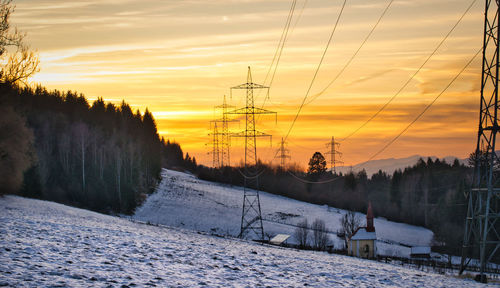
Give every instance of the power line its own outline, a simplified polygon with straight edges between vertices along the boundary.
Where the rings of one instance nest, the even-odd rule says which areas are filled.
[[[384,151],[391,145],[401,136],[416,122],[420,119],[423,115],[447,90],[465,70],[473,61],[482,50],[481,47],[460,71],[446,86],[423,110],[419,113],[415,119],[411,122],[397,135],[389,142],[366,161],[364,162],[368,162],[372,160],[377,156]],[[318,184],[328,183],[334,181],[336,178],[324,181],[309,181],[302,179],[290,172],[289,172],[292,176],[303,183]]]
[[[292,28],[291,34],[294,30],[302,16],[304,9],[308,2],[308,0],[305,0],[302,6],[299,14]]]
[[[344,178],[344,176],[338,176],[334,178],[322,181],[310,181],[299,177],[290,171],[286,171],[297,180],[303,183],[308,184],[324,184],[333,182],[338,180]],[[425,189],[429,191],[439,190],[445,188],[457,188],[455,183],[450,185],[444,185],[436,187],[429,188]],[[382,188],[386,189],[392,187],[391,185],[386,185]],[[419,189],[422,190],[426,190],[423,188]],[[465,205],[463,204],[458,204],[461,205]]]
[[[300,113],[302,108],[313,101],[327,90],[340,76],[347,68],[354,59],[373,33],[379,24],[389,8],[392,4],[394,0],[390,0],[388,4],[385,8],[375,24],[372,28],[356,51],[351,57],[341,70],[331,82],[319,93],[313,96],[312,100],[305,104],[305,102],[311,89],[316,77],[322,62],[324,58],[336,29],[340,18],[343,12],[346,2],[345,0],[343,4],[328,42],[319,64],[316,70],[313,78],[302,102],[289,130],[286,135],[285,140],[287,139]],[[305,5],[307,1],[303,5],[302,9],[303,10]],[[273,159],[278,155],[276,153]],[[300,15],[302,15],[302,11],[301,11]]]
[[[276,63],[271,79],[268,85],[271,89],[272,84],[274,80],[275,76],[280,60],[286,41],[288,38],[288,33],[295,9],[296,4],[296,0],[294,0],[291,7],[289,15],[284,30],[284,37],[282,43],[280,38],[281,46]],[[270,89],[269,90],[268,88],[267,93],[261,106],[263,109],[266,103],[266,102],[269,98]],[[292,27],[292,32],[301,16],[304,8],[307,1],[306,1],[302,7],[301,10],[300,14],[295,23],[293,29]],[[272,63],[268,70],[268,71],[265,78],[264,83],[266,82],[273,63]],[[260,118],[260,114],[257,119],[257,122]],[[257,96],[257,98],[260,94],[260,90]],[[280,44],[278,44],[278,49],[280,46]],[[276,58],[276,54],[275,52],[275,56]],[[274,63],[274,58],[273,61]]]
[[[285,36],[283,40],[276,64],[272,75],[271,80],[268,85],[271,88],[277,69],[285,43],[288,38],[288,31],[290,27],[291,21],[292,20],[295,8],[296,1],[294,1],[289,19],[287,21],[286,31]],[[305,0],[301,8],[300,12],[290,32],[290,34],[292,34],[301,17],[302,17],[303,11],[308,1],[309,0]],[[268,98],[268,94],[264,99],[263,103],[261,107],[262,109],[265,105],[265,104],[269,97]],[[267,74],[265,79],[264,84],[267,79]],[[267,93],[270,94],[268,89]],[[268,72],[269,74],[269,69]]]
[[[284,37],[281,46],[276,62],[271,79],[268,85],[270,88],[272,85],[277,69],[283,50],[285,44],[288,37],[288,33],[295,9],[296,1],[293,1],[292,9],[291,12],[286,28],[285,36]],[[269,95],[269,88],[267,91],[267,95],[265,99],[267,99]],[[265,104],[261,105],[264,106],[264,105]]]
[[[268,88],[267,86],[267,91],[266,96],[262,105],[261,109],[263,109],[265,102],[269,97],[269,88],[273,81],[282,53],[285,43],[288,37],[288,33],[290,26],[291,21],[294,13],[297,0],[293,0],[291,6],[290,6],[288,15],[280,37],[279,41],[272,59],[271,64],[268,69],[263,83],[264,86],[274,65],[275,68]],[[302,11],[305,6],[305,2],[301,10],[299,18],[302,14]],[[256,98],[260,97],[259,96],[261,91],[259,90]],[[260,118],[260,113],[257,117],[257,123]],[[248,179],[253,179],[251,175]],[[295,24],[297,24],[298,18]],[[276,60],[276,66],[274,64]],[[244,177],[247,178],[247,176]]]
[[[296,4],[296,0],[293,0],[291,5],[287,19],[281,36],[270,66],[269,67],[267,72],[263,83],[265,85],[268,78],[269,74],[273,67],[274,63],[276,59],[276,65],[274,65],[274,70],[270,82],[269,81],[267,92],[262,105],[261,104],[261,109],[263,109],[267,100],[269,99],[269,91],[274,79],[281,57],[286,41],[288,38],[288,33],[295,9]],[[259,122],[261,115],[258,115],[256,121]],[[256,98],[260,96],[261,89],[259,91]],[[303,10],[305,5],[304,4],[302,8]],[[302,14],[302,10],[300,14]]]
[[[341,176],[337,176],[337,177],[327,180],[321,181],[311,181],[303,179],[297,176],[290,171],[287,171],[289,174],[299,181],[306,184],[323,184],[332,182],[338,180],[342,178]]]
[[[256,130],[255,115],[264,114],[276,114],[276,112],[257,108],[254,104],[254,89],[268,89],[268,87],[253,82],[252,79],[250,67],[248,67],[247,82],[230,88],[230,92],[234,89],[242,89],[246,91],[246,106],[226,113],[229,114],[244,115],[246,120],[245,130],[237,133],[232,133],[232,137],[245,137],[245,166],[244,168],[245,174],[255,178],[244,177],[244,194],[241,224],[240,237],[245,237],[249,233],[255,234],[259,239],[264,240],[264,232],[262,222],[260,199],[259,192],[258,173],[255,173],[258,163],[256,141],[257,137],[271,137],[271,135]],[[257,190],[249,190],[249,187],[255,187]]]
[[[349,60],[346,64],[336,76],[320,93],[316,94],[312,100],[305,104],[305,102],[309,94],[311,89],[327,51],[337,27],[342,14],[346,4],[346,0],[345,0],[342,6],[331,34],[318,66],[304,98],[292,123],[285,137],[286,141],[300,113],[302,108],[313,101],[323,93],[336,81],[357,55],[369,38],[373,33],[379,24],[389,8],[392,4],[394,0],[390,0],[390,1],[377,21],[363,41],[356,51]],[[303,5],[299,18],[302,15],[302,11],[307,3],[307,0]],[[298,18],[297,21],[292,29],[294,29],[298,21]],[[273,158],[273,159],[274,160],[277,156],[277,152]],[[267,97],[264,101],[265,104]]]
[[[337,18],[335,24],[331,33],[328,41],[316,70],[308,88],[306,93],[300,106],[285,137],[284,136],[285,141],[286,141],[303,107],[312,87],[316,78],[318,73],[329,47],[336,30],[344,9],[346,4],[347,0],[344,0],[343,5],[342,3],[341,9]],[[273,158],[276,158],[276,154],[275,157]]]
[[[365,38],[361,44],[355,52],[333,79],[332,79],[324,89],[315,95],[314,95],[310,101],[306,103],[306,105],[310,104],[312,102],[324,93],[343,73],[351,63],[365,44],[371,36],[392,4],[394,0],[390,0],[375,24]]]
[[[265,85],[273,66],[275,61],[276,63],[272,78],[273,80],[282,52],[283,48],[287,38],[288,32],[295,8],[296,2],[296,0],[293,0],[284,27],[279,41],[274,54],[271,64],[268,69],[263,83]],[[257,99],[260,94],[260,90],[257,96],[257,97]],[[268,93],[267,94],[265,98],[266,99],[267,99]],[[277,61],[276,61],[277,56],[278,57]],[[269,82],[272,83],[272,80]]]
[[[346,2],[345,0],[343,4],[334,27],[315,73],[304,98],[300,106],[284,139],[287,140],[294,126],[303,107],[313,101],[323,93],[325,92],[328,87],[332,85],[335,81],[350,64],[370,37],[385,15],[387,11],[394,1],[391,0],[388,4],[379,18],[359,47],[340,72],[320,93],[315,95],[313,99],[306,104],[305,102],[309,94],[329,46],[332,39],[345,6]],[[340,141],[343,141],[351,137],[372,120],[386,108],[399,94],[420,71],[423,67],[437,51],[456,28],[475,3],[478,0],[473,0],[459,19],[424,62],[418,69],[389,101],[385,104],[369,119],[353,132]],[[273,159],[277,158],[277,153],[276,153]],[[372,159],[379,154],[372,156]],[[391,144],[391,142],[384,150]]]
[[[240,168],[239,168],[237,169],[240,174],[246,179],[256,179],[262,175],[265,171],[265,169],[263,169],[255,174],[256,175],[250,176],[244,175],[246,174],[242,172]]]
[[[433,100],[433,101],[426,106],[417,116],[412,122],[411,122],[397,135],[383,147],[369,158],[366,162],[373,160],[374,158],[384,151],[392,144],[412,126],[415,122],[419,120],[422,115],[437,101],[440,97],[455,81],[472,62],[482,50],[482,48],[479,50],[474,55],[460,71],[448,84]]]
[[[458,20],[451,29],[432,52],[426,59],[423,63],[416,71],[404,84],[381,108],[361,125],[355,130],[346,137],[340,141],[344,141],[348,139],[354,135],[360,130],[364,127],[382,112],[407,86],[421,70],[447,39],[455,29],[464,17],[476,2],[478,0],[473,0]]]

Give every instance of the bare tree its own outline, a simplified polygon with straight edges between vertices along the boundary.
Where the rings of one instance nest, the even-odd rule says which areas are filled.
[[[82,177],[82,190],[83,194],[85,194],[86,186],[86,177],[85,173],[86,169],[85,160],[86,156],[86,152],[88,144],[89,131],[87,126],[86,124],[82,122],[78,122],[74,127],[74,132],[76,140],[76,142],[78,145],[77,149],[78,149],[80,153]]]
[[[17,28],[12,29],[9,22],[10,17],[14,10],[14,5],[12,4],[12,0],[0,0],[0,58],[2,65],[0,72],[0,81],[4,83],[13,83],[20,82],[24,83],[25,80],[37,72],[38,72],[39,60],[38,56],[24,43],[24,38],[26,34],[18,31]]]
[[[62,133],[61,137],[59,138],[58,145],[59,159],[64,172],[67,174],[71,173],[70,172],[71,146],[71,137],[72,136],[67,133]]]
[[[297,228],[295,230],[294,236],[299,244],[299,247],[302,248],[302,249],[308,247],[309,227],[307,219],[304,219],[304,220],[300,222],[297,224]]]
[[[328,245],[329,245],[330,240],[328,235],[328,231],[326,228],[325,222],[323,220],[319,219],[315,219],[315,220],[312,224],[311,230],[312,228],[313,232],[313,246],[316,250],[320,250],[321,251],[326,250]]]
[[[121,213],[122,205],[122,201],[121,182],[122,162],[122,154],[121,149],[117,149],[116,154],[116,175],[117,187],[117,191],[119,203],[119,210]]]
[[[347,242],[361,225],[361,220],[359,216],[355,213],[351,211],[349,211],[340,219],[341,225],[341,231],[345,236],[345,247],[347,247]]]

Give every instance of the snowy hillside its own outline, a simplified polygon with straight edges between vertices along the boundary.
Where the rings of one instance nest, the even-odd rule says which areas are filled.
[[[19,287],[155,287],[255,287],[259,286],[286,287],[310,286],[315,287],[378,287],[382,286],[399,287],[487,287],[473,281],[419,271],[383,263],[332,254],[273,247],[256,243],[205,235],[181,229],[151,226],[132,222],[122,218],[113,217],[49,202],[12,196],[0,197],[0,286]]]
[[[191,230],[202,231],[215,234],[237,236],[240,231],[240,226],[243,195],[242,187],[236,187],[200,180],[189,174],[168,170],[163,170],[163,179],[156,192],[148,197],[144,205],[138,208],[133,218],[140,221],[186,228]],[[311,224],[316,218],[325,221],[327,228],[331,231],[330,238],[336,248],[341,248],[344,244],[343,240],[337,237],[336,233],[340,228],[340,220],[346,211],[330,207],[311,204],[267,193],[260,192],[264,230],[267,235],[286,234],[293,235],[296,224],[306,218]],[[410,251],[409,246],[423,246],[430,245],[433,235],[432,231],[421,227],[388,221],[384,219],[376,218],[374,222],[379,241],[377,244],[380,255],[409,257]],[[359,214],[363,225],[365,224],[365,214]],[[288,243],[294,243],[293,236]]]

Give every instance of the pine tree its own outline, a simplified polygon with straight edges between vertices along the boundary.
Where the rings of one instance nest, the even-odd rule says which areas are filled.
[[[326,166],[327,164],[325,159],[323,155],[319,152],[315,152],[311,158],[309,162],[309,165],[307,173],[312,179],[318,179],[326,170]]]

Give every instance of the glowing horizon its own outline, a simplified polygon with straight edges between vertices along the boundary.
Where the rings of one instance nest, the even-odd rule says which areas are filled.
[[[12,19],[14,25],[28,34],[27,42],[40,53],[41,71],[31,80],[50,89],[79,91],[89,99],[100,97],[118,103],[125,99],[134,109],[144,111],[147,106],[156,118],[159,133],[166,138],[180,143],[184,151],[196,157],[199,163],[211,166],[208,146],[209,121],[221,117],[214,114],[214,106],[221,104],[225,94],[232,105],[243,107],[243,93],[235,93],[229,100],[229,87],[245,82],[247,66],[251,66],[254,82],[263,84],[292,1],[281,0],[265,1],[231,0],[199,1],[122,1],[114,0],[92,1],[23,0],[14,2],[17,7]],[[315,151],[325,152],[325,143],[333,136],[340,140],[352,132],[392,97],[422,63],[470,4],[459,0],[417,1],[395,0],[379,26],[347,70],[324,95],[304,107],[288,139],[293,161],[304,167]],[[482,44],[483,7],[477,2],[449,38],[407,88],[375,119],[351,138],[343,142],[340,148],[346,165],[353,165],[365,161],[407,125],[445,86],[460,70]],[[298,21],[304,0],[297,3],[289,34],[265,108],[278,112],[278,124],[271,118],[262,117],[257,128],[273,135],[273,147],[265,140],[259,142],[259,159],[270,161],[280,140],[286,134],[308,87],[340,8],[340,2],[322,1],[308,1]],[[438,157],[453,156],[464,158],[474,149],[477,132],[481,60],[479,56],[451,87],[413,127],[377,159],[406,157],[417,154]],[[347,5],[309,99],[324,88],[345,64],[370,30],[387,4],[386,0],[365,0]],[[243,141],[235,139],[232,144],[232,165],[240,162]],[[256,103],[260,108],[265,96],[256,92]],[[242,130],[244,122],[233,126],[233,131]]]

